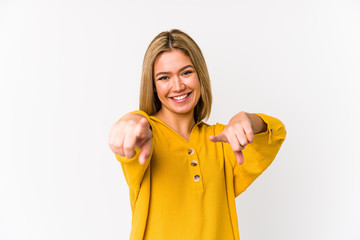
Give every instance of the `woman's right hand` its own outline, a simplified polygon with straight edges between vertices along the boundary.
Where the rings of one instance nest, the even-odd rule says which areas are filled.
[[[132,113],[128,113],[119,121],[112,125],[109,136],[109,144],[111,149],[114,153],[127,158],[132,158],[136,155],[135,146],[140,149],[139,160],[139,164],[144,164],[146,160],[151,154],[152,142],[152,133],[149,122],[144,116],[137,114]]]

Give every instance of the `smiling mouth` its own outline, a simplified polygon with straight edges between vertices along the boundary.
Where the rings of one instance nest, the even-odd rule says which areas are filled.
[[[185,94],[180,96],[172,97],[170,97],[176,100],[181,100],[185,98],[190,94],[188,93]]]
[[[187,99],[187,98],[191,93],[192,92],[188,93],[178,96],[174,97],[169,97],[172,99],[176,101],[182,101],[186,99]]]

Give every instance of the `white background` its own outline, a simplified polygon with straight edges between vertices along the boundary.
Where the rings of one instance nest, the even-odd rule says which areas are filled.
[[[278,118],[285,124],[288,135],[274,162],[253,184],[250,188],[236,199],[241,240],[281,239],[304,240],[360,239],[359,225],[360,221],[359,127],[360,115],[359,99],[360,61],[360,1],[337,0],[271,1],[197,1],[146,1],[140,2],[67,0],[63,1],[40,1],[0,0],[0,240],[129,239],[131,224],[131,213],[128,190],[121,168],[108,146],[108,133],[111,125],[125,113],[138,108],[139,86],[143,56],[150,41],[162,31],[178,28],[189,34],[201,47],[208,65],[214,98],[212,113],[209,123],[225,123],[239,111],[262,112]]]

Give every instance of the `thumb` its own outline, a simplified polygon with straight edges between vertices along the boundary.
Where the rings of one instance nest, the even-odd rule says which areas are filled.
[[[217,135],[209,136],[209,140],[213,142],[224,142],[228,143],[228,140],[225,134],[223,132]]]
[[[148,122],[148,120],[144,117],[140,119],[139,123],[143,126],[147,126]]]
[[[143,118],[139,121],[136,133],[136,136],[140,139],[145,139],[149,137],[149,130],[150,132],[149,124],[148,120],[145,118]]]
[[[145,163],[146,159],[150,157],[152,146],[152,139],[150,139],[144,143],[141,147],[140,150],[139,158],[139,162],[142,166]]]

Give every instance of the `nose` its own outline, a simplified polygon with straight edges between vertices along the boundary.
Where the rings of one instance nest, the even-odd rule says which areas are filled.
[[[181,78],[179,76],[175,76],[173,79],[172,83],[172,87],[174,91],[181,91],[185,89],[185,85]]]

